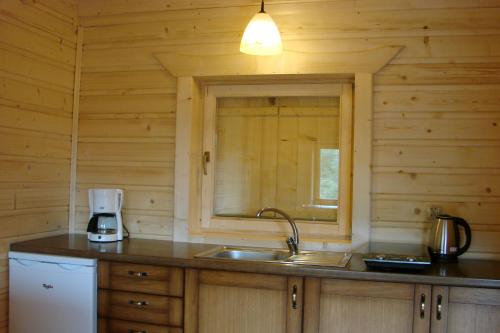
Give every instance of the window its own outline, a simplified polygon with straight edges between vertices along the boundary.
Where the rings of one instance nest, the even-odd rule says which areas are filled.
[[[316,172],[317,175],[315,185],[316,183],[316,203],[320,205],[330,206],[337,208],[339,189],[339,166],[340,150],[337,148],[318,148],[318,166]]]
[[[311,84],[307,85],[289,85],[253,86],[210,86],[206,88],[205,98],[203,148],[206,160],[204,174],[202,178],[202,198],[201,227],[207,231],[225,233],[243,233],[247,235],[274,236],[288,231],[283,221],[273,216],[263,219],[255,218],[256,211],[264,207],[274,207],[284,210],[296,219],[302,236],[306,238],[349,237],[350,231],[352,104],[352,88],[350,84]]]
[[[336,166],[328,154],[332,151],[319,148],[325,146],[339,147],[339,97],[294,97],[240,97],[218,98],[215,119],[216,144],[213,151],[215,174],[213,216],[255,217],[255,212],[264,207],[279,207],[296,219],[308,221],[336,221],[338,188],[331,187],[338,183],[339,172],[338,157]],[[336,190],[334,199],[317,202],[314,193],[324,194]],[[316,154],[322,152],[318,163]],[[335,199],[335,207],[331,202]]]

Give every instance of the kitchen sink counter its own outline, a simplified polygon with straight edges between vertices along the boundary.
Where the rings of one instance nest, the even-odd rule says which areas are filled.
[[[346,268],[317,267],[279,263],[236,261],[231,261],[216,259],[194,258],[196,254],[214,248],[215,244],[203,244],[144,239],[129,239],[116,243],[92,243],[88,241],[86,235],[74,234],[66,234],[11,244],[11,251],[28,252],[79,257],[95,258],[103,260],[118,261],[142,264],[161,265],[182,267],[273,274],[350,279],[362,280],[402,282],[456,286],[500,288],[500,261],[462,259],[457,263],[444,263],[434,264],[420,272],[370,271],[363,262],[360,254],[354,254]]]

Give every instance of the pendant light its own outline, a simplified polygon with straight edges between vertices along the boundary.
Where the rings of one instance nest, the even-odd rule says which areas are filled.
[[[240,52],[252,55],[274,55],[282,53],[282,45],[280,33],[274,21],[269,14],[266,13],[264,9],[264,0],[261,1],[261,11],[255,14],[248,24],[243,34],[240,46]]]

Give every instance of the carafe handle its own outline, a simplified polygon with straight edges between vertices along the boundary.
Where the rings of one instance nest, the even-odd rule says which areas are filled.
[[[457,256],[459,256],[466,252],[470,246],[472,238],[470,225],[463,219],[462,218],[454,217],[453,219],[456,224],[463,227],[465,231],[466,238],[464,246],[459,248],[457,252]]]

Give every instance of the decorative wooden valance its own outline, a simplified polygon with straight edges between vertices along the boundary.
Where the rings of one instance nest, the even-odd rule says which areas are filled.
[[[375,48],[346,52],[329,52],[321,53],[291,52],[287,51],[277,56],[258,57],[241,54],[216,54],[210,55],[188,54],[183,52],[161,53],[155,54],[160,63],[175,77],[237,76],[256,75],[297,75],[355,73],[376,73],[401,51],[402,46],[383,46]]]

